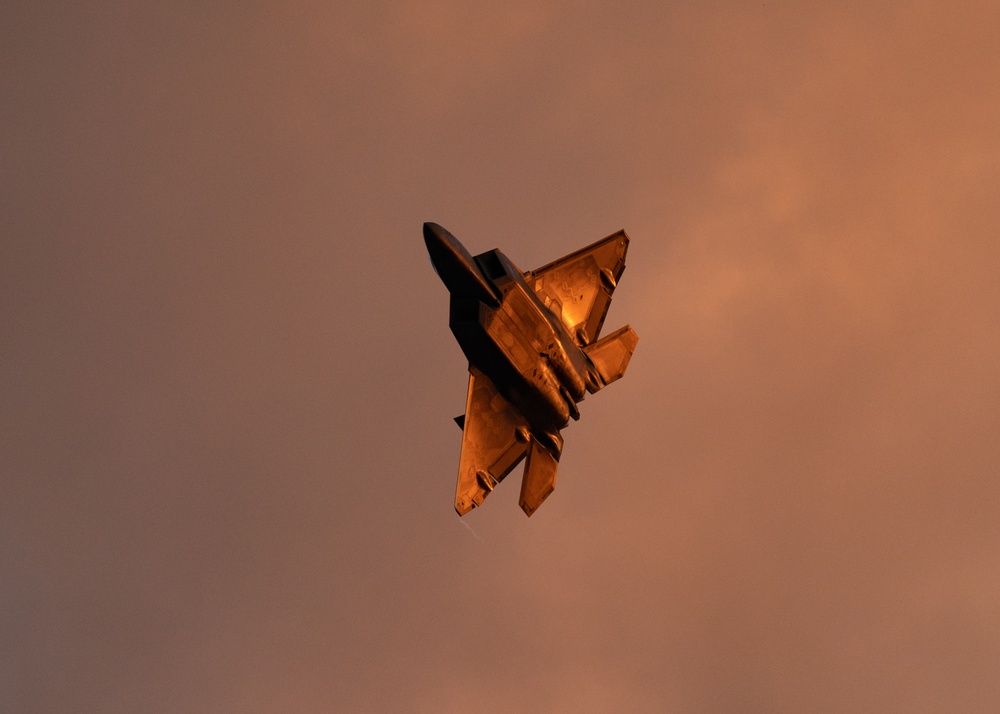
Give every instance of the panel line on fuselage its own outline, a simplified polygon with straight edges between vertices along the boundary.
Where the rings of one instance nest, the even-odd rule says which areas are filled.
[[[569,336],[560,320],[544,306],[519,269],[497,249],[476,256],[474,261],[502,298],[496,308],[479,302],[475,311],[463,300],[453,302],[452,329],[471,363],[490,377],[500,392],[520,410],[535,430],[544,431],[559,430],[578,414],[576,403],[585,394],[585,384],[581,372],[586,369],[586,358]],[[579,351],[579,355],[570,355],[567,351]]]

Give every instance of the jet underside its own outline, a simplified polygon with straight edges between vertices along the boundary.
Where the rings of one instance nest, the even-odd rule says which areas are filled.
[[[594,392],[623,375],[638,338],[628,325],[603,339],[597,340],[615,286],[623,270],[629,237],[622,231],[530,273],[523,273],[497,249],[472,257],[451,234],[436,224],[425,224],[424,234],[433,265],[451,292],[450,326],[469,361],[470,380],[465,416],[457,419],[464,431],[455,506],[461,516],[478,505],[527,456],[520,500],[521,507],[529,517],[553,490],[563,443],[560,430],[579,415],[577,404],[587,391]]]

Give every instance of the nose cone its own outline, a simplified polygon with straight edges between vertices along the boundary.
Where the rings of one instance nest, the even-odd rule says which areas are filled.
[[[423,226],[424,239],[434,268],[451,293],[456,295],[476,298],[495,307],[499,305],[498,292],[491,282],[487,280],[478,267],[474,259],[460,242],[448,231],[436,223],[426,222]]]
[[[438,260],[449,260],[450,255],[459,256],[472,263],[472,257],[460,242],[448,231],[438,224],[431,222],[424,222],[423,227],[424,240],[429,253],[436,268]]]

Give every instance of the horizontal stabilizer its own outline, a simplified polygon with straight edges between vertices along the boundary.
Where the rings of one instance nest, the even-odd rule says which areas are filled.
[[[557,458],[545,447],[540,444],[536,439],[531,438],[527,456],[527,461],[524,472],[520,496],[520,505],[525,514],[530,517],[541,504],[552,492],[555,486],[558,464]]]
[[[612,383],[624,375],[638,340],[638,335],[627,325],[584,348],[584,351],[596,368],[603,384],[597,385],[595,390],[588,383],[588,389],[593,393],[602,386]]]

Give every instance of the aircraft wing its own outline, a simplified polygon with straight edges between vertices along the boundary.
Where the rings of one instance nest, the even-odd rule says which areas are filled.
[[[463,422],[463,434],[455,506],[459,515],[463,515],[473,508],[480,505],[493,489],[524,458],[531,438],[527,422],[517,409],[499,394],[491,380],[471,364],[466,410]]]
[[[542,301],[563,323],[580,346],[588,345],[597,339],[611,301],[611,295],[625,267],[625,258],[629,241],[627,234],[622,230],[604,239],[526,274],[525,278]]]

